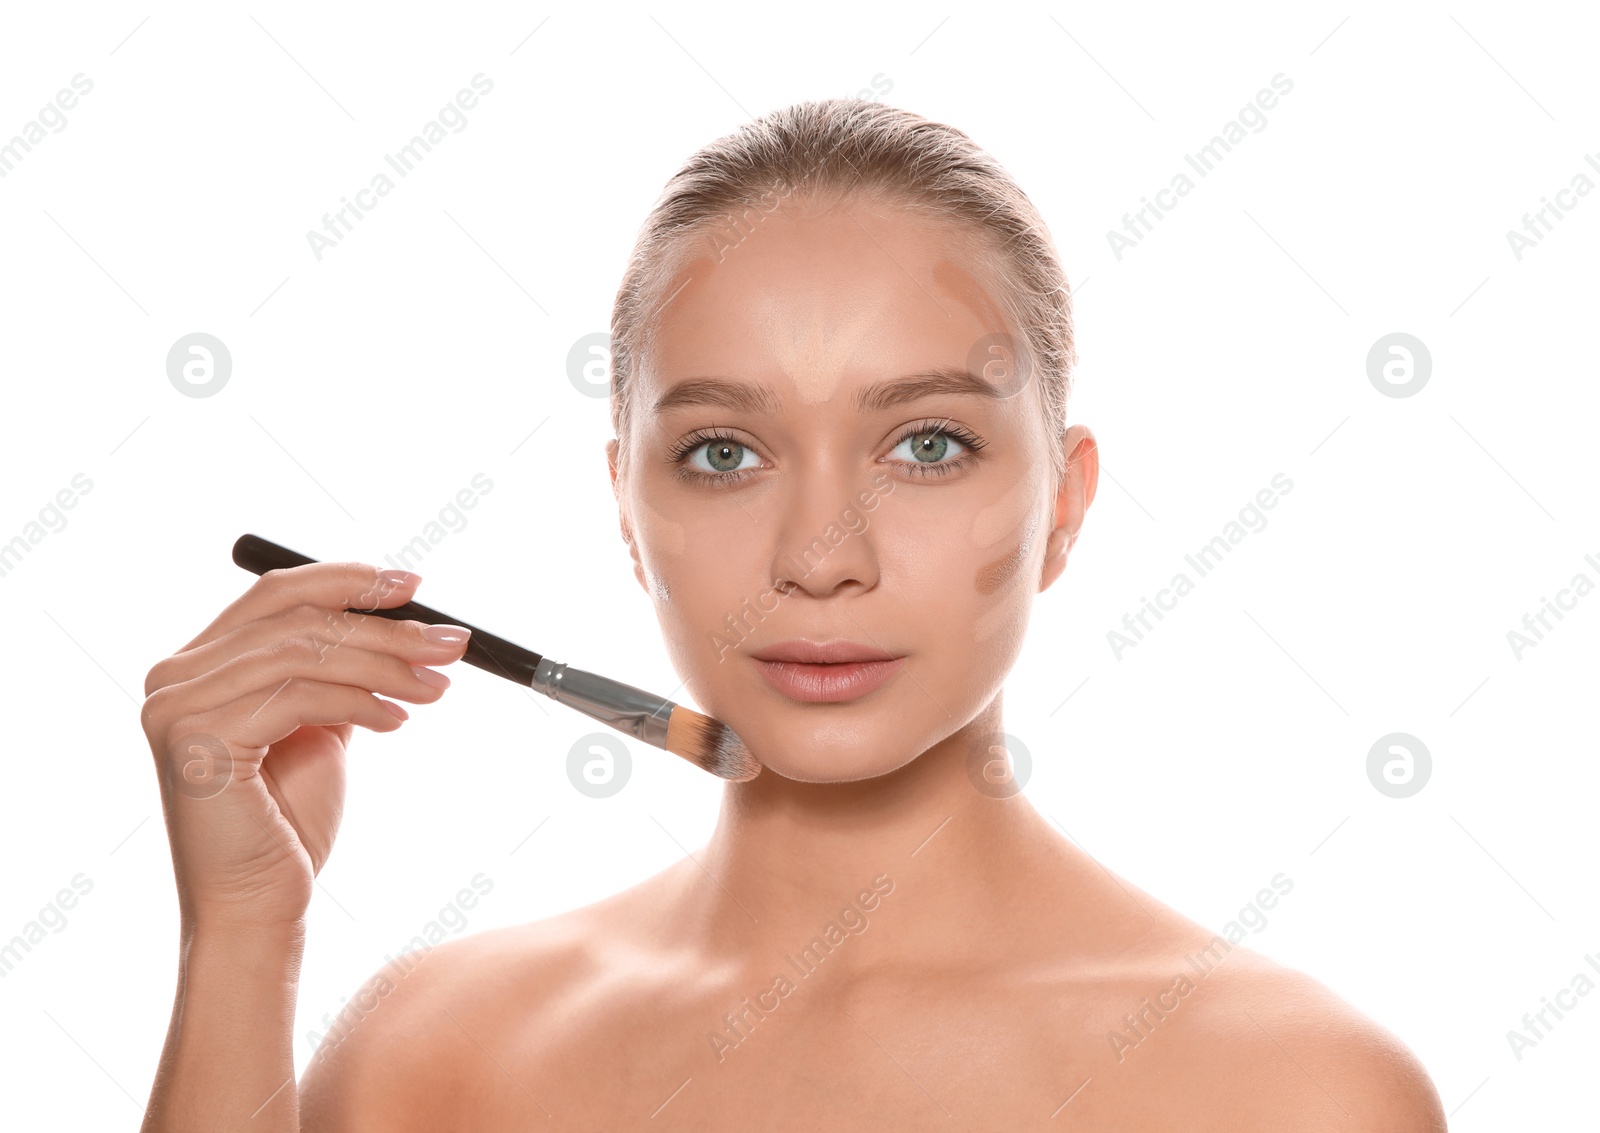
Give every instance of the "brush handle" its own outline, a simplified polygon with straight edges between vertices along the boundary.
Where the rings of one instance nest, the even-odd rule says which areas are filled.
[[[524,686],[533,686],[536,671],[543,659],[541,655],[441,611],[411,601],[399,606],[387,608],[352,608],[354,612],[396,620],[415,620],[430,624],[445,624],[461,626],[471,631],[469,644],[461,660]],[[233,545],[232,557],[235,564],[260,576],[269,570],[307,565],[318,561],[254,534],[244,534]]]

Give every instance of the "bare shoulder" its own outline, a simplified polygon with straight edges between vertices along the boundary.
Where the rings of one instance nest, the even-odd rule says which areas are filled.
[[[560,1000],[592,979],[604,964],[593,942],[604,937],[591,931],[609,901],[529,924],[482,931],[393,959],[367,979],[330,1027],[300,1082],[301,1128],[307,1133],[395,1132],[454,1127],[461,1117],[463,1097],[487,1074],[504,1074],[508,1088],[518,1088],[501,1052],[515,1029],[560,1010]]]
[[[1217,1079],[1219,1111],[1229,1113],[1228,1129],[1304,1133],[1335,1129],[1349,1133],[1445,1133],[1446,1123],[1438,1093],[1418,1058],[1398,1037],[1311,976],[1283,966],[1247,948],[1235,946],[1208,970],[1196,971],[1194,982],[1205,993],[1196,996],[1187,1045],[1212,1052],[1206,1059]],[[1229,946],[1213,936],[1214,952]]]

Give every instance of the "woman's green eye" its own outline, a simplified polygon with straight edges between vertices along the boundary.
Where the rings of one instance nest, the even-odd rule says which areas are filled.
[[[742,470],[741,463],[745,457],[755,457],[753,451],[734,441],[725,439],[710,441],[698,447],[691,452],[691,462],[703,455],[708,464],[694,466],[707,473],[724,474]]]
[[[906,465],[909,473],[921,476],[947,475],[967,468],[974,453],[986,444],[979,438],[947,422],[938,427],[916,429],[903,435],[888,455],[893,462]],[[735,484],[763,465],[759,453],[730,436],[691,436],[671,456],[685,482]]]
[[[905,448],[904,459],[917,461],[923,463],[938,463],[944,460],[952,444],[962,445],[945,430],[928,430],[909,435],[901,441],[890,455],[898,455]]]

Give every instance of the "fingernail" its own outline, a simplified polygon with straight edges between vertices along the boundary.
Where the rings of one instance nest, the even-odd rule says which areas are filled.
[[[380,572],[377,577],[381,585],[386,589],[393,590],[420,583],[420,576],[412,572],[401,570],[385,570]]]
[[[441,689],[448,688],[451,682],[449,678],[444,674],[425,667],[412,665],[411,670],[416,678],[421,682],[432,687]]]
[[[470,631],[462,627],[447,625],[429,625],[422,630],[422,634],[428,641],[438,644],[454,645],[466,641],[470,635]]]
[[[396,703],[386,700],[380,699],[380,701],[387,710],[399,719],[403,721],[409,718],[408,712],[402,707]]]

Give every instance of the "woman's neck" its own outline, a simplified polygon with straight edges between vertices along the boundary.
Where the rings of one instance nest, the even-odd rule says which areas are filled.
[[[957,964],[994,947],[993,926],[1004,921],[1008,935],[1021,928],[1040,899],[1069,897],[1085,860],[1018,791],[1009,794],[981,776],[981,765],[994,755],[970,755],[982,738],[1000,732],[997,708],[890,775],[854,783],[816,784],[798,782],[767,772],[746,783],[728,785],[716,830],[694,868],[685,868],[675,903],[680,931],[718,955],[764,963],[773,950],[792,955],[821,934],[872,937],[870,945],[838,948],[841,964]],[[871,934],[856,921],[884,929]]]

